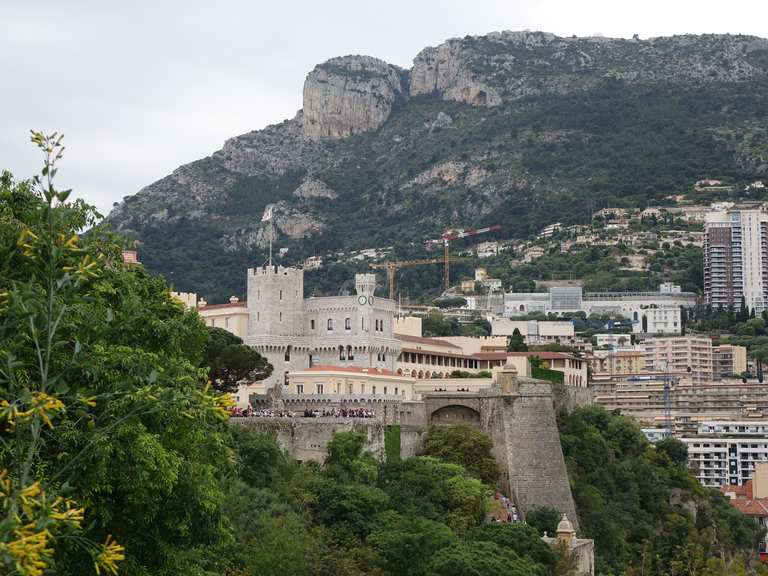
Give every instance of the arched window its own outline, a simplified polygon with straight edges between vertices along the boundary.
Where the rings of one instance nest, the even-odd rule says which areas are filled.
[[[327,330],[329,331],[333,331],[333,321],[330,317],[327,321]]]
[[[349,318],[345,318],[345,330],[351,330],[351,319]]]
[[[347,348],[346,353],[348,361],[349,360],[354,360],[354,356],[353,349],[351,345],[348,345]]]
[[[344,347],[340,345],[339,348],[339,360],[343,360],[342,361],[346,359],[345,351]]]
[[[291,352],[292,348],[290,345],[286,347],[286,348],[284,356],[284,360],[287,362],[290,362],[291,358]]]
[[[522,303],[519,307],[519,311],[525,311],[525,307]]]

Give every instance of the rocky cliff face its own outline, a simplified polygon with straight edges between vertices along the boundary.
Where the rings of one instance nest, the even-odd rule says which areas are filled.
[[[289,248],[288,264],[314,254],[411,242],[416,245],[448,228],[503,223],[506,236],[523,237],[554,221],[582,223],[592,207],[620,203],[645,206],[685,190],[699,177],[719,175],[732,179],[768,178],[768,40],[743,36],[683,36],[650,39],[564,38],[540,32],[503,32],[451,40],[419,52],[409,72],[369,56],[344,56],[318,65],[305,79],[303,109],[292,119],[229,139],[220,151],[177,169],[116,206],[106,222],[139,241],[143,262],[173,279],[179,289],[200,291],[212,298],[242,293],[242,269],[262,257],[270,233],[275,232],[275,248]],[[260,221],[268,206],[274,206],[274,226]]]
[[[340,138],[377,128],[387,120],[395,102],[404,92],[401,70],[381,60],[367,56],[347,56],[332,59],[315,67],[305,80],[303,92],[303,134],[309,138]]]
[[[410,95],[438,93],[443,99],[483,106],[499,105],[503,100],[547,93],[561,93],[593,87],[599,80],[616,79],[631,83],[681,81],[706,83],[742,81],[766,74],[768,40],[746,36],[683,36],[642,40],[613,39],[600,37],[584,38],[565,38],[542,32],[514,32],[504,31],[480,37],[475,36],[449,40],[439,46],[426,48],[416,56],[411,74]]]

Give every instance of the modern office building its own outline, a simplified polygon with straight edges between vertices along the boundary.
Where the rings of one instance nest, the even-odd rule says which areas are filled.
[[[754,309],[759,315],[768,303],[768,214],[761,210],[728,210],[708,212],[705,221],[704,262],[704,293],[706,302],[715,307],[740,307],[743,301],[749,309]]]

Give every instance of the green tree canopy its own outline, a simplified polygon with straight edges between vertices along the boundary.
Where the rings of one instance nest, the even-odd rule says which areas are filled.
[[[498,467],[492,452],[493,444],[490,438],[478,429],[465,425],[458,425],[454,426],[434,426],[430,427],[424,439],[423,446],[424,454],[436,457],[448,462],[459,464],[471,475],[483,481],[489,486],[495,486],[498,482]]]
[[[217,327],[207,327],[208,335],[208,340],[204,350],[203,365],[209,368],[209,376],[215,388],[220,391],[227,392],[233,392],[237,390],[237,384],[242,380],[259,381],[271,376],[273,368],[256,350],[249,346],[244,345],[242,339],[228,331]]]
[[[0,403],[4,407],[0,415],[0,468],[8,481],[0,530],[0,542],[9,543],[23,534],[13,501],[31,490],[52,501],[58,496],[85,512],[81,522],[72,514],[59,521],[78,533],[56,542],[55,554],[42,553],[38,560],[68,574],[89,574],[99,565],[102,573],[116,570],[120,554],[115,539],[125,550],[125,561],[118,563],[122,574],[178,573],[178,559],[188,552],[222,541],[226,536],[220,479],[232,470],[233,454],[228,446],[226,398],[209,392],[200,363],[207,332],[199,318],[170,297],[167,284],[138,265],[124,265],[119,241],[98,231],[81,237],[77,234],[98,220],[97,212],[80,201],[69,202],[69,193],[56,191],[52,181],[61,150],[60,139],[36,134],[32,137],[46,153],[46,162],[42,177],[29,183],[15,183],[7,173],[0,180]],[[19,565],[20,557],[4,547],[0,553],[0,566]],[[28,518],[42,528],[56,518]],[[48,504],[41,505],[40,514],[52,513]],[[52,523],[47,531],[53,539],[58,534]],[[28,547],[21,554],[35,554]]]

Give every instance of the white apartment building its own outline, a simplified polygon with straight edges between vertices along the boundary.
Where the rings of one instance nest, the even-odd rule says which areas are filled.
[[[654,335],[670,335],[680,334],[682,329],[682,315],[680,306],[648,304],[639,306],[629,312],[629,317],[633,320],[632,331],[637,334]]]
[[[533,312],[550,313],[569,313],[582,311],[588,314],[620,314],[626,317],[632,317],[634,312],[653,307],[668,309],[683,307],[690,308],[696,306],[697,298],[695,293],[681,291],[679,286],[666,283],[661,285],[659,292],[606,292],[584,293],[580,287],[564,286],[550,287],[548,292],[519,293],[504,293],[503,302],[489,298],[485,300],[476,300],[471,303],[476,307],[490,310],[493,314],[509,317],[523,316]],[[670,317],[667,322],[675,322]]]
[[[524,321],[517,321],[506,318],[490,317],[492,336],[512,336],[516,328],[523,337],[526,343],[531,345],[557,343],[564,344],[572,344],[575,339],[575,329],[572,321],[540,321],[536,320]]]
[[[748,308],[754,308],[759,315],[768,305],[768,214],[761,210],[731,210],[707,212],[705,224],[704,261],[704,291],[706,302],[715,307],[733,306],[738,309],[743,299]]]
[[[768,461],[768,421],[708,421],[700,423],[695,436],[681,438],[688,448],[688,464],[702,485],[717,487],[725,485],[742,485],[752,478],[757,463]]]
[[[678,372],[690,374],[690,379],[694,385],[713,380],[713,360],[712,343],[711,338],[687,336],[688,337],[651,338],[646,340],[644,344],[646,351],[646,370],[651,371]]]

